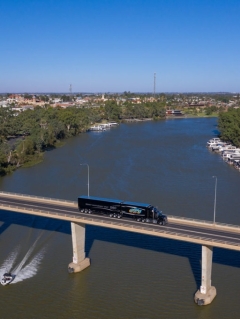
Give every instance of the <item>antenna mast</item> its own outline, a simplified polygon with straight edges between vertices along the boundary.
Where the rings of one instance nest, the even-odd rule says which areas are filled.
[[[153,91],[154,97],[155,99],[156,87],[156,73],[154,73],[154,90]]]

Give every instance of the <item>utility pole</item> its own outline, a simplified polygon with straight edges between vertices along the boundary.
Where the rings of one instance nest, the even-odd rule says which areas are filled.
[[[72,84],[70,84],[69,91],[70,95],[69,93],[69,100],[72,101]]]
[[[217,189],[217,177],[215,176],[212,177],[215,178],[215,189],[214,204],[214,210],[213,223],[215,226],[216,214],[216,203]]]
[[[154,86],[153,93],[155,99],[156,87],[156,73],[154,73]]]

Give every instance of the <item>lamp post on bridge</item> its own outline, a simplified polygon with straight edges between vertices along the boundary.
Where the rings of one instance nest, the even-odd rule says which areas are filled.
[[[217,187],[217,177],[216,176],[212,176],[214,179],[215,177],[215,189],[214,204],[214,214],[213,223],[215,226],[216,214],[216,201]]]
[[[88,185],[87,183],[88,187],[88,198],[89,196],[89,165],[85,163],[79,165],[86,165],[88,169]]]

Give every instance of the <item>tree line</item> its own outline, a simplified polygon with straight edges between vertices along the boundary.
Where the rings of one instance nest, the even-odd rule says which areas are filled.
[[[125,119],[131,119],[135,118],[139,119],[150,118],[157,119],[165,117],[165,107],[160,103],[149,103],[134,105],[128,102],[121,106],[118,105],[116,101],[107,101],[105,106],[94,108],[79,108],[75,106],[64,109],[58,107],[54,108],[49,105],[43,108],[38,106],[31,110],[27,110],[17,114],[10,107],[6,108],[0,107],[0,176],[10,173],[18,167],[24,165],[30,165],[41,160],[45,150],[56,147],[63,139],[77,135],[88,130],[91,125],[105,121],[115,121],[119,122]]]
[[[236,146],[236,147],[240,147],[240,109],[237,109],[231,108],[226,112],[219,113],[218,126],[220,132],[220,136],[223,141],[229,142]]]

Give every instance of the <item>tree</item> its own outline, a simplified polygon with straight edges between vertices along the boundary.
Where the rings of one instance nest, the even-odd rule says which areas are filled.
[[[105,105],[105,116],[108,120],[112,120],[117,121],[120,119],[121,111],[120,107],[117,105],[116,101],[107,101]]]
[[[220,113],[219,116],[218,123],[218,127],[220,131],[220,135],[223,140],[228,141],[234,144],[235,146],[240,147],[240,109],[230,109],[226,112]]]

